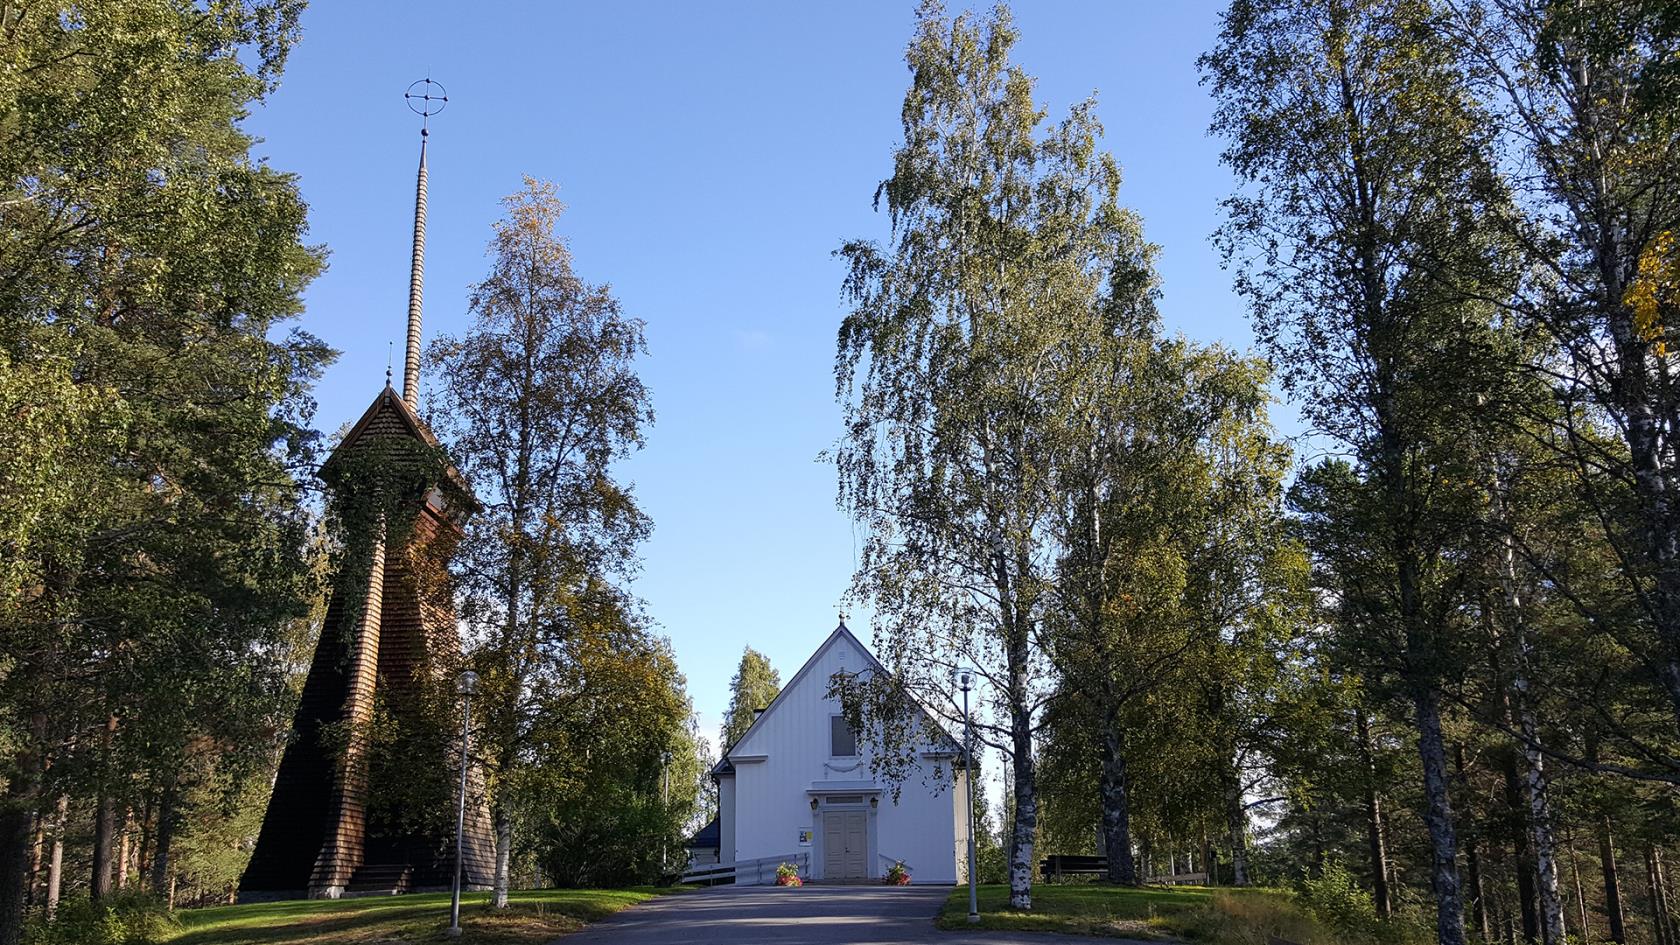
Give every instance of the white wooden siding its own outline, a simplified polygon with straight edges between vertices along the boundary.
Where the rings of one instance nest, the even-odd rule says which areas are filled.
[[[875,782],[868,769],[868,746],[860,739],[858,756],[837,758],[830,755],[830,716],[840,711],[839,702],[826,696],[830,677],[838,671],[856,672],[874,664],[851,633],[836,629],[730,753],[735,777],[720,779],[721,830],[724,862],[809,852],[814,873],[821,879],[822,812],[811,810],[812,796],[859,794],[868,813],[870,850],[866,862],[869,877],[879,877],[884,870],[883,860],[904,860],[917,883],[953,883],[958,880],[964,811],[962,786],[953,782],[950,757],[920,756],[918,774],[905,781],[895,802],[889,785]],[[811,845],[799,845],[802,831],[810,831]],[[878,799],[877,806],[867,807],[870,796]]]

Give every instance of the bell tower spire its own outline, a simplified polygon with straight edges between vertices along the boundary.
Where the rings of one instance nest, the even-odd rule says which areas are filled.
[[[428,77],[412,84],[404,96],[409,108],[422,116],[421,145],[417,177],[408,308],[405,362],[403,380],[403,400],[412,409],[417,409],[421,350],[423,281],[428,189],[427,146],[429,134],[429,117],[442,111],[448,100],[444,87]]]

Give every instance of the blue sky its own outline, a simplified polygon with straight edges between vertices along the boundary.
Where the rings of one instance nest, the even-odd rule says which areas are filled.
[[[650,351],[642,366],[658,412],[646,450],[622,467],[656,526],[635,589],[673,643],[708,734],[714,737],[735,663],[747,643],[767,653],[786,680],[833,627],[859,542],[835,502],[834,469],[816,461],[840,430],[831,377],[843,267],[831,254],[844,237],[885,237],[888,222],[870,206],[875,184],[889,173],[907,75],[901,54],[913,28],[913,0],[840,3],[315,3],[278,93],[247,122],[272,166],[298,174],[311,210],[311,239],[330,248],[330,269],[309,289],[303,326],[343,352],[318,389],[318,426],[329,433],[359,415],[381,385],[391,341],[400,376],[418,121],[403,105],[404,87],[429,73],[449,87],[450,107],[433,121],[425,318],[426,338],[465,328],[467,287],[482,276],[497,203],[528,175],[556,180],[570,209],[561,221],[583,279],[611,284],[627,312],[646,320]],[[1215,39],[1220,3],[1067,2],[1019,4],[1017,60],[1039,79],[1038,96],[1054,116],[1095,90],[1108,146],[1126,170],[1122,199],[1144,215],[1148,237],[1161,245],[1165,319],[1172,330],[1245,348],[1252,341],[1247,320],[1209,241],[1231,181],[1206,130],[1211,108],[1193,62]]]

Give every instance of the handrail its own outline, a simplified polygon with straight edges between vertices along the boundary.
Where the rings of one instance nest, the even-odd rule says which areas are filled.
[[[682,883],[732,881],[738,885],[755,885],[764,883],[767,869],[773,883],[777,868],[784,863],[791,863],[797,868],[802,878],[809,878],[809,853],[799,853],[737,861],[729,864],[718,864],[687,872],[681,878]]]

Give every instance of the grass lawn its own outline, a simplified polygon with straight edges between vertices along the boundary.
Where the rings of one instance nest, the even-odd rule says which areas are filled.
[[[617,890],[533,890],[512,892],[510,909],[497,914],[488,908],[489,893],[469,893],[462,897],[462,938],[446,939],[450,896],[446,893],[334,900],[295,901],[227,906],[177,912],[180,927],[164,940],[173,945],[359,945],[366,943],[459,942],[468,945],[538,945],[627,907],[673,890],[666,888],[643,887]]]
[[[1132,888],[1092,883],[1039,883],[1033,884],[1031,912],[1009,910],[1007,885],[982,885],[979,889],[980,922],[974,927],[967,922],[968,887],[955,887],[937,919],[937,927],[948,930],[979,929],[1156,939],[1179,939],[1230,945],[1264,945],[1273,935],[1304,945],[1335,942],[1283,890],[1239,890],[1184,886]]]

